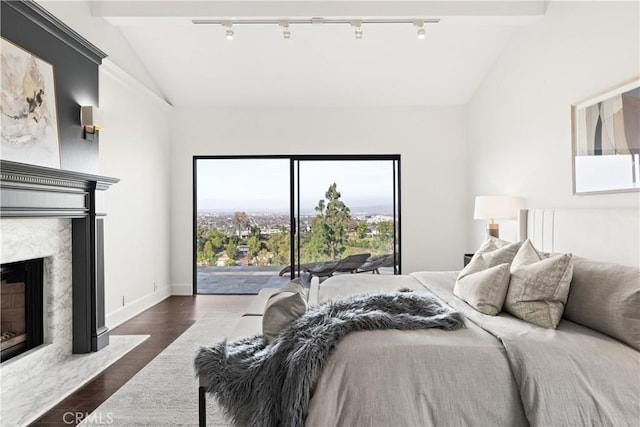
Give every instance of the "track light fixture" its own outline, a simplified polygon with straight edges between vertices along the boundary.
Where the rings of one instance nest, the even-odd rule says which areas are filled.
[[[311,18],[292,18],[285,21],[270,19],[235,19],[231,20],[209,19],[196,19],[192,20],[192,24],[213,24],[222,25],[225,31],[225,38],[232,41],[234,37],[233,25],[241,25],[252,24],[256,25],[265,24],[274,24],[282,27],[283,35],[283,39],[290,39],[291,36],[290,25],[307,24],[319,25],[330,24],[346,24],[351,25],[354,29],[356,39],[362,39],[363,35],[362,24],[411,24],[418,28],[417,33],[418,39],[424,39],[426,34],[425,28],[425,24],[436,24],[440,22],[438,18],[428,19],[402,18],[376,19],[362,18],[364,19],[344,18],[334,18],[313,17]]]
[[[291,37],[291,33],[288,22],[285,22],[280,24],[280,25],[283,29],[283,38],[286,39],[290,39]]]
[[[417,38],[421,40],[425,39],[426,34],[424,21],[417,21],[413,24],[418,27],[417,34]]]
[[[234,36],[233,23],[229,21],[226,21],[222,23],[223,27],[225,30],[225,38],[228,40],[233,40]]]
[[[362,22],[360,21],[354,21],[350,24],[355,28],[355,38],[358,39],[362,39],[363,33],[362,26]]]

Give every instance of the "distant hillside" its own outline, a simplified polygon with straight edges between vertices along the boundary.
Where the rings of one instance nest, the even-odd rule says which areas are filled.
[[[393,207],[386,205],[371,205],[367,206],[357,206],[349,207],[352,215],[376,215],[374,214],[383,215],[393,215]],[[274,209],[275,210],[263,209],[256,209],[252,210],[244,210],[248,215],[263,214],[284,215],[288,215],[290,212]],[[232,214],[238,210],[228,210],[220,209],[222,210],[208,209],[199,209],[198,214],[210,214],[215,213],[224,215]],[[301,215],[315,215],[316,212],[312,209],[306,208],[307,209],[301,208]]]

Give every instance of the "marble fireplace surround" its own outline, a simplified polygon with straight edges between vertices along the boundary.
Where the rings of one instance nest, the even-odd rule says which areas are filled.
[[[8,219],[2,218],[0,222],[1,243],[0,262],[5,263],[37,258],[44,258],[43,290],[44,294],[43,302],[44,308],[44,344],[2,363],[2,389],[10,389],[40,373],[39,366],[54,365],[72,354],[72,236],[70,219]]]
[[[73,354],[83,354],[97,351],[109,344],[109,332],[105,325],[103,252],[104,208],[103,192],[119,179],[0,160],[0,221],[2,225],[2,251],[0,261],[4,263],[40,257],[45,258],[45,284],[49,283],[70,311],[67,315],[71,349]]]

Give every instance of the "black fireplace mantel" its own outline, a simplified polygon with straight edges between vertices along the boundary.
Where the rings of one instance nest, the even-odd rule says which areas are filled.
[[[109,332],[105,325],[104,274],[104,219],[105,213],[102,195],[111,185],[117,183],[120,179],[0,160],[0,218],[70,218],[72,221],[73,353],[86,353],[99,350],[109,344]]]
[[[110,185],[117,183],[119,179],[39,166],[0,160],[0,184],[2,188],[0,207],[0,217],[44,217],[67,218],[81,217],[89,214],[92,207],[88,197],[97,190],[107,190]]]

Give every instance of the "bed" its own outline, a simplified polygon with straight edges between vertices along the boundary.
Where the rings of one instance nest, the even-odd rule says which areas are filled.
[[[353,332],[342,338],[332,351],[311,389],[310,398],[304,409],[305,426],[426,426],[461,426],[640,425],[640,288],[638,210],[568,210],[556,209],[523,211],[520,220],[520,237],[546,253],[572,252],[571,281],[563,311],[556,328],[542,327],[503,311],[493,315],[484,314],[456,295],[455,288],[460,272],[417,272],[400,276],[362,275],[340,275],[321,282],[314,280],[307,296],[308,305],[313,307],[363,294],[393,294],[402,289],[416,293],[434,294],[464,317],[465,327],[451,331],[432,329],[403,330],[389,329]],[[230,340],[259,333],[262,329],[262,311],[271,294],[267,291],[262,293],[239,323]],[[214,378],[200,369],[201,403],[206,389],[213,390]],[[291,425],[286,418],[278,424]]]

